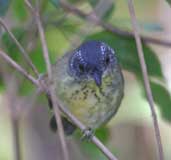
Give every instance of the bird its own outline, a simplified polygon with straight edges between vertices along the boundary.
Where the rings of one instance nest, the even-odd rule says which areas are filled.
[[[55,90],[55,93],[58,98],[59,104],[65,107],[81,122],[85,125],[87,129],[91,129],[93,131],[105,124],[113,117],[114,117],[117,112],[123,98],[124,92],[124,80],[123,75],[115,51],[109,45],[104,42],[95,40],[89,40],[91,41],[86,41],[77,48],[70,52],[65,54],[62,58],[58,59],[56,63],[52,67],[52,80],[50,83]],[[62,120],[64,131],[67,135],[71,135],[76,130],[76,126],[63,114]],[[51,130],[55,131],[57,130],[57,126],[54,114],[50,121]]]

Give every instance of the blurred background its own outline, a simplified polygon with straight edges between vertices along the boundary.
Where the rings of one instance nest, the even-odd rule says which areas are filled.
[[[39,5],[51,60],[52,64],[65,53],[77,47],[84,41],[90,39],[95,39],[104,41],[114,48],[116,52],[124,74],[125,84],[125,95],[120,108],[116,116],[105,126],[97,130],[96,134],[105,145],[117,156],[119,160],[156,160],[158,156],[151,113],[146,98],[134,39],[126,36],[109,32],[100,26],[94,24],[86,18],[81,18],[76,14],[69,12],[69,9],[61,6],[58,0],[42,0],[36,3],[36,0],[31,0],[33,5]],[[35,87],[0,58],[0,160],[11,160],[16,158],[16,143],[19,143],[20,149],[20,159],[27,160],[62,160],[61,150],[58,136],[51,131],[49,127],[49,121],[52,113],[49,110],[47,101],[44,95],[38,95]],[[150,81],[155,103],[155,108],[157,113],[164,152],[165,160],[171,160],[171,74],[171,48],[164,45],[158,45],[150,43],[144,43],[143,46],[145,58],[147,64]],[[5,23],[26,50],[40,73],[46,73],[45,66],[42,54],[42,50],[35,22],[35,18],[30,14],[23,0],[0,0],[0,17]],[[171,1],[159,0],[135,0],[134,4],[141,34],[145,36],[149,36],[170,42],[171,40]],[[83,12],[89,14],[93,14],[101,18],[103,22],[112,24],[114,28],[120,29],[122,31],[130,31],[131,27],[130,18],[126,0],[68,0],[70,6],[78,8]],[[92,144],[86,141],[82,142],[80,140],[81,134],[78,130],[74,135],[66,138],[67,143],[71,160],[106,160],[107,158]],[[18,49],[7,33],[0,24],[0,48],[3,50],[18,63],[32,73],[31,69],[26,64]],[[16,134],[18,140],[16,141]]]

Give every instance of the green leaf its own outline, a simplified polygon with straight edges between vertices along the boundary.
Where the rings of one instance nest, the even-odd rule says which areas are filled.
[[[171,0],[166,0],[170,5],[171,5]]]
[[[5,86],[2,76],[1,72],[0,74],[0,92],[4,90]]]
[[[15,77],[19,78],[20,76],[21,80],[19,87],[19,91],[18,89],[19,94],[23,96],[29,95],[34,91],[32,90],[36,87],[28,80],[24,78],[26,77],[23,77],[19,72],[18,75]]]
[[[95,135],[104,143],[106,143],[109,137],[109,132],[108,128],[105,127],[101,127],[97,129]]]
[[[162,115],[164,119],[170,122],[171,122],[171,97],[167,89],[161,85],[153,82],[149,83],[151,84],[152,94],[153,92],[153,97],[155,102],[158,106],[160,109]]]
[[[106,31],[96,33],[88,37],[87,36],[87,40],[98,40],[103,41],[110,45],[115,51],[121,65],[123,69],[124,69],[135,74],[137,78],[141,83],[143,86],[143,83],[140,65],[136,47],[135,42],[133,38],[127,38],[116,35]],[[154,83],[151,82],[151,86],[155,102],[159,107],[162,115],[166,120],[171,121],[171,111],[170,107],[171,103],[171,98],[169,93],[166,88],[158,84]],[[143,48],[145,59],[147,65],[148,73],[151,77],[155,77],[161,79],[163,79],[163,75],[161,69],[160,63],[157,57],[152,50],[147,47],[147,46],[143,44]]]
[[[59,5],[59,0],[50,0],[51,3],[56,7],[60,6]]]
[[[31,57],[33,63],[36,67],[40,73],[45,73],[46,69],[44,58],[42,52],[42,48],[40,43],[38,43],[36,47],[37,48],[33,48],[35,49],[30,53],[30,57]]]
[[[66,39],[62,33],[58,28],[53,27],[49,27],[46,31],[46,37],[48,48],[51,54],[51,59],[53,64],[56,61],[57,57],[58,57],[62,55],[67,52],[70,44],[69,43],[67,39],[66,41]]]
[[[89,155],[88,159],[93,160],[107,160],[106,156],[97,148],[94,144],[85,142],[83,140],[83,144],[82,142],[81,147],[85,154],[86,153],[88,155]]]
[[[121,65],[123,69],[128,70],[126,71],[133,72],[137,77],[137,78],[141,79],[141,70],[139,62],[139,60],[135,43],[134,38],[129,38],[121,36],[116,35],[106,31],[102,31],[91,35],[88,38],[87,36],[87,40],[96,40],[103,41],[110,45],[115,51]],[[163,75],[161,70],[160,63],[157,57],[154,53],[150,48],[143,44],[143,46],[144,54],[148,70],[148,72],[150,76],[154,76],[159,78],[163,78]]]
[[[48,5],[49,0],[42,0],[38,3],[40,3],[40,13],[43,13],[46,9]]]
[[[78,31],[81,24],[80,24],[77,22],[73,20],[65,19],[65,21],[57,26],[61,32],[65,33],[65,36],[69,38],[69,37],[73,35]]]
[[[109,17],[111,17],[113,12],[115,8],[115,6],[113,2],[107,12],[103,15],[102,19],[107,20],[111,18]]]
[[[103,14],[101,18],[105,20],[109,19],[111,16],[115,8],[114,2],[109,1],[107,2],[101,2],[104,3],[106,5],[105,3],[109,3],[110,4],[107,4],[111,6],[107,6],[109,7],[107,11]],[[98,4],[99,3],[100,4],[99,0],[90,0],[89,2],[92,7],[95,8]],[[101,10],[100,6],[97,11],[97,16],[99,11],[99,13],[104,12],[102,11]],[[102,4],[101,5],[102,7]]]
[[[22,56],[21,55],[19,52],[19,51],[12,39],[10,38],[8,33],[6,31],[2,36],[2,44],[5,49],[5,50],[10,56],[11,57],[16,61],[18,62],[20,61]],[[25,35],[25,30],[21,28],[13,28],[11,32],[13,33],[15,37],[19,42],[23,42]]]
[[[51,27],[48,29],[47,29],[45,33],[48,49],[50,56],[51,63],[55,63],[57,59],[58,56],[60,56],[65,53],[64,50],[66,50],[68,47],[68,45],[65,40],[63,36],[58,29]],[[30,56],[33,62],[40,73],[45,73],[46,71],[46,67],[44,59],[42,52],[42,46],[40,40],[38,40],[37,44],[30,54]]]
[[[0,0],[0,16],[5,16],[6,13],[9,7],[11,0]]]
[[[83,152],[88,154],[89,155],[88,159],[93,160],[107,160],[107,159],[104,155],[94,144],[90,143],[87,142],[89,141],[81,141],[80,145],[82,150],[83,150]],[[102,143],[106,144],[109,139],[109,135],[110,135],[108,128],[104,127],[101,127],[97,129],[95,133],[95,134],[102,142]],[[79,133],[81,132],[77,130],[74,134],[77,140],[78,139],[82,136],[82,133]]]
[[[24,0],[13,0],[12,3],[12,5],[11,5],[13,8],[13,14],[15,17],[16,18],[22,21],[24,21],[27,17],[27,8],[26,10]]]
[[[2,44],[4,49],[9,56],[15,61],[21,65],[25,67],[26,62],[23,56],[20,52],[18,48],[13,41],[9,36],[8,33],[5,32],[2,37]],[[21,95],[25,95],[29,93],[33,89],[33,85],[27,80],[25,80],[21,74],[17,72],[17,78],[22,80],[21,81],[19,91],[19,92]],[[16,39],[20,42],[22,46],[24,45],[26,37],[27,37],[26,31],[22,28],[15,28],[10,31],[14,34],[14,35]],[[1,87],[1,79],[0,81],[0,89]],[[27,70],[32,70],[29,68],[27,68]],[[2,82],[2,89],[4,84]],[[11,71],[13,72],[13,68],[10,69],[12,69]],[[35,59],[37,60],[36,57]]]

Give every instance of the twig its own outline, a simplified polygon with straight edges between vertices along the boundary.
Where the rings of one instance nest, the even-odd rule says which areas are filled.
[[[93,135],[91,138],[91,142],[95,144],[104,154],[109,160],[117,160],[117,159],[106,147],[106,145],[105,147],[97,137]],[[85,127],[84,124],[83,124],[73,115],[69,112],[65,106],[63,106],[59,105],[60,110],[76,125],[82,132],[86,129],[86,125]],[[57,102],[59,102],[58,97],[56,97]]]
[[[54,108],[55,116],[57,123],[58,127],[59,135],[60,138],[63,151],[64,160],[69,160],[69,155],[65,139],[64,135],[64,131],[61,119],[60,111],[58,105],[57,100],[56,102],[56,97],[55,93],[54,88],[53,89],[50,85],[49,88],[49,89],[52,101]],[[51,83],[52,80],[52,71],[50,62],[49,57],[48,51],[45,39],[44,31],[40,20],[40,18],[38,15],[37,19],[37,23],[40,37],[42,45],[44,56],[44,57],[46,63],[48,75],[48,78]]]
[[[55,116],[58,128],[59,136],[60,138],[63,151],[63,154],[64,160],[69,160],[69,155],[68,150],[65,139],[63,126],[62,123],[61,118],[61,114],[60,112],[58,103],[56,97],[55,93],[54,88],[50,87],[50,94],[52,102],[54,107],[53,106],[54,110]]]
[[[38,29],[41,42],[43,50],[44,59],[46,64],[48,76],[48,79],[51,83],[52,79],[52,70],[50,61],[49,56],[47,45],[45,38],[44,30],[41,22],[39,12],[33,8],[31,4],[26,0],[25,1],[25,2],[29,7],[33,13],[33,14],[36,18],[36,21]],[[69,155],[65,139],[64,135],[64,131],[61,119],[60,112],[57,101],[56,100],[55,89],[50,86],[49,85],[49,90],[53,105],[54,106],[55,116],[57,122],[59,133],[60,140],[63,152],[63,154],[64,160],[69,160]]]
[[[35,85],[42,91],[43,91],[47,94],[48,94],[48,90],[45,88],[41,86],[40,81],[35,80],[33,77],[31,79],[30,77],[25,70],[23,72],[23,69],[16,63],[10,58],[6,55],[4,56],[5,53],[0,50],[0,56],[2,56],[6,62],[10,64],[13,68],[20,72],[25,78],[29,80]],[[92,142],[93,143],[100,149],[109,160],[117,160],[117,158],[102,144],[97,137],[93,136],[91,140]],[[61,105],[59,105],[60,110],[70,119],[73,123],[74,124],[83,131],[87,128],[74,116],[66,109],[67,108]],[[56,97],[56,101],[59,102],[58,97]],[[56,106],[55,108],[57,108]]]
[[[123,30],[116,27],[106,22],[104,22],[96,16],[95,18],[95,16],[91,14],[87,14],[77,8],[71,4],[68,3],[63,1],[60,1],[61,8],[62,6],[66,11],[71,12],[71,13],[76,15],[84,19],[88,20],[92,23],[96,23],[94,24],[99,25],[106,30],[113,33],[114,34],[115,34],[127,37],[134,37],[134,33],[132,32]],[[171,47],[171,43],[170,41],[162,40],[151,37],[140,35],[141,38],[143,42],[147,43],[151,43],[164,46],[167,47]]]
[[[4,52],[0,49],[0,56],[5,60],[14,68],[22,74],[23,74],[25,78],[29,80],[38,87],[40,86],[38,81],[31,75],[18,64],[13,60]]]
[[[13,68],[20,72],[25,78],[29,80],[40,89],[40,90],[45,92],[46,94],[49,93],[47,88],[45,88],[39,83],[41,82],[37,80],[26,72],[22,67],[15,62],[8,56],[7,55],[6,53],[1,50],[0,51],[0,56],[2,56],[6,62],[10,64]],[[98,138],[93,135],[91,139],[92,143],[94,143],[104,154],[109,160],[117,160],[117,158],[106,148],[107,147],[103,145]],[[80,121],[67,110],[67,108],[61,105],[59,105],[60,110],[74,123],[77,127],[81,129],[81,131],[84,131],[86,128]],[[59,102],[57,97],[54,98],[56,98],[56,102]],[[55,108],[57,108],[56,106]]]
[[[37,77],[39,76],[39,74],[36,68],[32,62],[30,58],[25,50],[20,43],[15,37],[11,31],[9,29],[3,20],[0,18],[0,23],[2,26],[6,31],[9,35],[10,37],[16,45],[24,57],[27,63],[31,68]]]
[[[145,61],[144,56],[142,45],[138,30],[138,26],[134,9],[133,2],[132,0],[128,0],[128,5],[131,18],[134,34],[135,39],[138,53],[139,59],[141,66],[141,68],[143,76],[144,83],[146,94],[148,100],[152,115],[154,127],[156,139],[158,148],[159,158],[160,160],[164,160],[163,152],[163,148],[162,146],[160,132],[158,124],[158,122],[154,107],[154,102],[152,92],[150,86],[148,75],[147,69]]]
[[[79,32],[73,36],[72,35],[72,40],[68,40],[71,42],[72,46],[73,47],[75,47],[81,44],[78,43],[81,43],[82,40],[80,39],[84,39],[87,34],[91,33],[91,32],[94,28],[96,24],[94,23],[89,23],[90,22],[85,19],[85,21],[84,25],[79,28]],[[92,13],[91,11],[91,15],[92,17],[96,17],[97,14],[99,19],[105,15],[110,7],[111,7],[112,2],[113,4],[112,0],[99,0],[97,4],[94,7]],[[65,37],[66,37],[65,33],[63,33]],[[65,1],[63,0],[62,0],[60,1]],[[104,7],[103,8],[103,9],[100,8]],[[81,37],[79,36],[82,35]]]
[[[48,77],[51,82],[52,79],[52,72],[51,65],[49,57],[48,49],[46,43],[44,32],[44,30],[42,26],[42,23],[41,22],[39,13],[37,11],[37,15],[35,14],[34,14],[36,17],[36,21],[38,28],[40,38],[42,45],[44,58],[46,65],[47,69]]]
[[[83,131],[87,128],[74,116],[66,109],[67,108],[60,105],[58,105],[59,99],[58,101],[58,97],[56,97],[54,92],[53,89],[54,88],[51,88],[52,92],[51,96],[52,100],[56,106],[54,106],[55,112],[55,114],[57,114],[59,113],[58,108],[59,107],[62,112],[65,113],[66,116],[78,127]],[[108,158],[110,160],[117,160],[117,158],[102,144],[94,135],[91,140]],[[42,27],[40,19],[37,19],[37,21],[40,21],[37,25],[38,25],[39,30],[41,39],[42,43],[42,45],[45,45],[46,47],[47,48],[43,51],[46,52],[47,50],[47,53],[43,53],[46,54],[48,54],[47,45],[46,44],[43,28]],[[26,0],[25,1],[27,5],[32,11],[35,15],[37,13],[34,13],[34,10],[30,3]],[[59,116],[57,115],[56,115],[57,121],[58,123],[59,119],[58,121]],[[50,72],[51,72],[51,68],[49,67],[50,68]],[[47,63],[47,65],[49,64],[51,63]],[[38,17],[40,18],[39,15]],[[61,130],[60,128],[59,131]],[[47,58],[47,55],[46,56]]]

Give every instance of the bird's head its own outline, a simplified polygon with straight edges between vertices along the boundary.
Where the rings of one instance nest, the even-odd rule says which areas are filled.
[[[100,87],[102,83],[102,77],[105,71],[115,66],[116,63],[117,65],[117,61],[114,50],[108,46],[108,45],[103,42],[97,41],[90,41],[83,43],[80,47],[73,52],[69,60],[69,62],[68,66],[69,66],[68,70],[70,75],[76,79],[81,81],[90,78],[95,80],[96,85]]]

